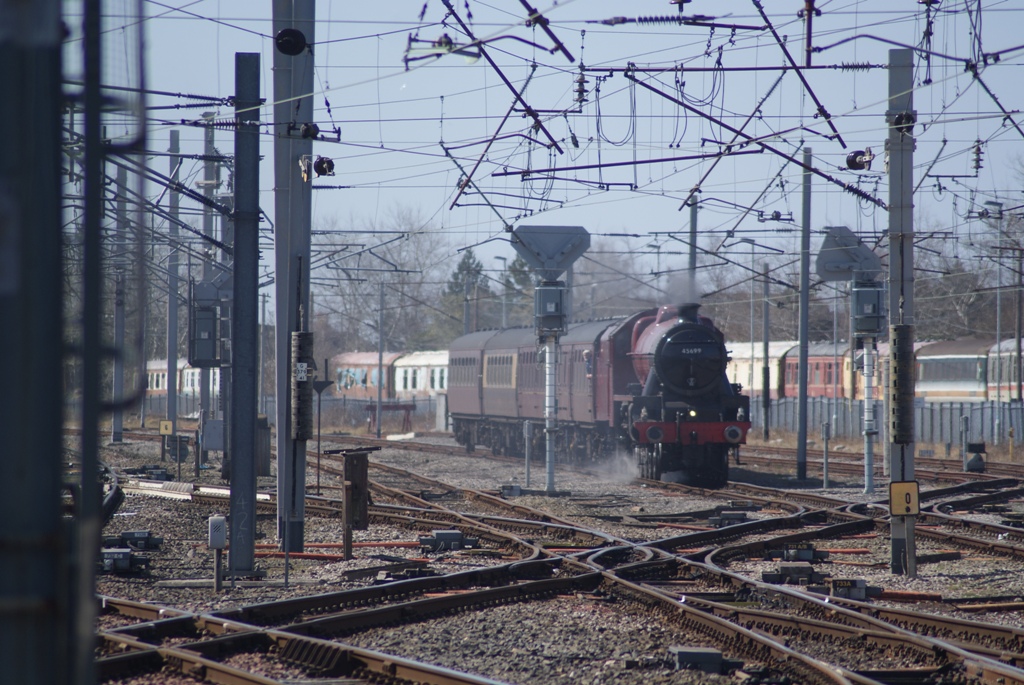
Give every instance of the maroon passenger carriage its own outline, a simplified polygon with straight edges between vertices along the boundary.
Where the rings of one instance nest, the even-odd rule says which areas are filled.
[[[643,477],[721,488],[727,481],[729,450],[744,442],[749,428],[749,398],[739,393],[740,386],[729,383],[725,373],[728,358],[722,334],[709,319],[698,315],[696,303],[642,311],[621,319],[572,323],[560,339],[557,372],[557,455],[577,463],[603,460],[618,450],[634,456]],[[524,420],[535,421],[533,455],[543,455],[544,384],[543,359],[533,327],[476,332],[456,339],[450,347],[448,404],[456,439],[470,450],[484,444],[499,454],[524,454]]]

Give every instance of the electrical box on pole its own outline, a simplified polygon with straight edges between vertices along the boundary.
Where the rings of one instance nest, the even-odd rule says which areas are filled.
[[[553,284],[536,286],[535,291],[535,320],[538,334],[542,335],[546,332],[560,334],[565,331],[566,325],[565,300],[566,288],[560,281]]]
[[[590,234],[581,226],[522,226],[512,230],[512,245],[540,277],[541,283],[535,290],[535,322],[539,343],[544,346],[545,388],[545,430],[546,438],[547,494],[554,494],[554,450],[557,427],[556,367],[558,338],[565,332],[570,314],[566,305],[568,300],[565,283],[557,279],[590,247]]]
[[[215,289],[211,294],[211,284],[193,281],[190,285],[190,296],[188,301],[189,327],[188,362],[193,368],[212,368],[220,366],[219,343],[219,319]]]
[[[886,328],[885,292],[883,285],[872,280],[855,279],[852,291],[853,330],[855,336],[874,338],[878,337]]]

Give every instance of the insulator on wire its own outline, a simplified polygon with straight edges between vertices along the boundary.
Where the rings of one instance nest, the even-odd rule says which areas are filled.
[[[983,168],[983,154],[981,142],[980,140],[976,140],[973,149],[973,169],[977,171]]]
[[[685,17],[675,16],[640,16],[635,19],[635,22],[639,24],[680,24],[684,21]]]
[[[587,94],[586,84],[590,83],[585,77],[585,75],[581,72],[575,80],[575,102],[581,104],[587,101],[586,95]]]

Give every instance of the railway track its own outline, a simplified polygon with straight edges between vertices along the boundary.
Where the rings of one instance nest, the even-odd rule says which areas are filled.
[[[176,669],[225,683],[242,664],[270,660],[262,678],[232,682],[273,682],[331,672],[347,678],[388,679],[401,669],[373,659],[373,650],[349,642],[380,639],[382,629],[419,634],[453,630],[473,616],[524,616],[553,604],[574,611],[623,606],[621,623],[643,616],[695,644],[710,644],[758,678],[785,678],[801,682],[1024,682],[1024,636],[1021,629],[810,593],[795,587],[769,585],[729,568],[738,559],[752,559],[789,543],[814,542],[824,544],[863,535],[886,535],[884,508],[811,492],[774,489],[735,483],[714,493],[672,484],[639,481],[637,486],[683,500],[714,495],[734,507],[739,501],[757,508],[764,518],[716,530],[663,531],[664,538],[641,542],[602,532],[593,517],[554,515],[544,507],[505,500],[492,491],[454,486],[442,480],[383,464],[372,469],[374,501],[370,521],[420,530],[454,527],[478,537],[516,560],[459,574],[419,578],[296,599],[250,604],[232,611],[197,613],[158,610],[145,629],[133,623],[101,631],[103,668],[118,673],[119,661]],[[1017,480],[988,478],[924,492],[921,539],[1009,559],[1022,558],[1021,531],[952,514],[1016,498],[1022,491]],[[685,525],[720,510],[715,507],[678,514],[632,514],[634,524]],[[307,516],[332,517],[340,514],[340,502],[329,497],[308,497]],[[223,501],[228,490],[199,485],[188,496],[195,502]],[[443,680],[447,671],[416,674],[421,682],[494,682],[483,677],[456,675],[464,680]],[[357,664],[348,670],[326,671],[322,661],[308,662],[294,656],[318,651],[333,664]],[[451,448],[427,444],[416,448],[435,454],[451,454]],[[276,507],[272,496],[264,494],[258,506],[269,514]],[[149,630],[168,630],[168,638],[144,637]],[[106,612],[120,614],[118,600],[108,599]],[[323,471],[333,478],[336,465],[325,457]],[[181,649],[213,663],[179,658]],[[193,635],[173,635],[191,622]],[[125,613],[150,611],[126,604]]]

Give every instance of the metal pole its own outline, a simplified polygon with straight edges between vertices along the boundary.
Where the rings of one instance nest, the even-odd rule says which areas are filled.
[[[970,426],[970,417],[965,415],[960,415],[960,422],[961,451],[962,461],[962,470],[966,472],[967,468],[968,456],[967,443],[969,442]],[[962,405],[961,407],[961,413],[963,410]]]
[[[267,301],[270,296],[266,293],[260,294],[261,305],[260,341],[259,352],[258,375],[258,405],[260,409],[260,413],[266,415],[266,403],[264,383],[265,364],[266,322],[266,311]]]
[[[223,588],[223,551],[220,547],[215,550],[214,586],[215,593],[220,593]]]
[[[829,472],[829,442],[831,435],[831,427],[829,422],[826,421],[821,424],[821,437],[823,444],[823,464],[822,489],[828,489],[830,485]]]
[[[0,653],[4,682],[32,685],[86,683],[95,678],[95,615],[94,556],[99,544],[98,518],[82,519],[87,510],[78,509],[81,557],[76,561],[74,531],[62,514],[62,499],[64,364],[69,356],[62,333],[64,306],[62,288],[63,248],[61,179],[63,162],[76,168],[82,160],[61,158],[62,112],[74,108],[61,91],[61,2],[49,0],[28,3],[0,0],[4,25],[0,32],[0,126],[9,133],[0,147],[0,303],[0,346],[5,362],[0,407],[0,452],[0,511],[5,522],[0,581],[5,596],[0,617]],[[102,208],[101,147],[99,143],[99,3],[86,2],[86,73],[96,80],[86,82],[86,102],[95,105],[92,154],[94,176],[85,178],[94,203],[90,209],[95,248],[99,248],[99,218]],[[96,429],[83,422],[83,444],[89,431],[92,439],[92,470],[82,469],[92,504],[96,503]],[[92,352],[99,352],[99,317],[85,324],[95,326]],[[92,299],[98,315],[99,288]],[[93,397],[99,399],[98,371]],[[69,49],[77,58],[80,48]],[[97,263],[96,284],[101,283]]]
[[[179,286],[178,242],[179,229],[177,224],[178,220],[180,196],[178,192],[171,189],[168,197],[170,221],[168,226],[169,246],[167,267],[168,271],[168,285],[166,345],[167,377],[177,377]],[[175,184],[179,182],[181,159],[177,156],[180,151],[179,141],[180,131],[171,130],[169,152],[170,177]],[[172,422],[172,436],[176,436],[178,388],[176,382],[167,385],[166,419]]]
[[[195,474],[198,478],[200,466],[208,462],[208,452],[205,448],[205,422],[213,417],[211,391],[211,370],[205,367],[200,369],[200,397],[199,430],[203,438],[203,449],[196,452]],[[203,195],[210,201],[213,197],[216,173],[216,167],[212,157],[216,154],[215,145],[215,128],[209,124],[204,130],[204,156]],[[213,276],[212,262],[214,250],[205,244],[203,248],[202,267],[202,281],[209,281]],[[202,232],[205,237],[213,237],[213,209],[208,205],[203,206]],[[202,114],[203,119],[211,124],[216,115],[216,112],[209,111]]]
[[[803,481],[807,476],[807,444],[808,422],[807,413],[808,383],[809,288],[811,211],[811,171],[812,155],[811,148],[805,147],[803,151],[803,208],[800,265],[799,322],[798,408],[797,469],[796,478]]]
[[[317,406],[317,464],[316,491],[318,498],[321,494],[321,457],[322,453],[321,446],[321,427],[322,405],[322,392],[318,390],[317,395],[318,402]]]
[[[126,263],[124,253],[126,246],[125,238],[127,231],[127,170],[123,167],[118,167],[116,179],[116,189],[117,193],[115,227],[112,251],[111,265],[114,271],[115,286],[113,316],[114,330],[114,350],[112,376],[112,400],[116,404],[111,419],[111,443],[120,443],[123,439],[123,411],[120,406],[124,390],[124,359],[121,353],[124,348],[125,328],[125,269]],[[169,374],[168,382],[174,382]]]
[[[82,314],[81,476],[80,485],[80,500],[77,510],[77,568],[72,569],[74,605],[72,611],[74,661],[69,667],[71,680],[88,684],[95,682],[95,566],[101,531],[100,494],[97,484],[102,345],[102,225],[104,184],[103,171],[104,154],[101,133],[101,0],[85,0],[83,7],[84,130],[83,137],[85,150],[84,175]],[[55,339],[61,339],[58,327]]]
[[[465,335],[471,332],[471,321],[470,300],[469,296],[471,288],[471,278],[466,277],[464,281],[464,286],[463,327],[463,334]]]
[[[894,49],[889,51],[889,105],[886,117],[889,128],[888,143],[890,156],[889,175],[889,302],[891,391],[890,424],[893,428],[890,473],[892,482],[914,481],[914,435],[912,398],[904,396],[903,390],[913,387],[913,361],[896,357],[912,352],[914,319],[913,226],[913,163],[915,111],[913,105],[913,51],[909,49]],[[894,517],[891,526],[891,569],[894,574],[916,575],[916,553],[914,539],[915,517]],[[895,331],[903,344],[901,350],[893,343]]]
[[[235,217],[233,282],[231,379],[230,426],[231,437],[230,544],[229,566],[233,577],[253,572],[255,553],[256,488],[256,468],[257,360],[259,240],[259,161],[260,54],[256,53],[235,53],[235,76],[236,82],[235,115],[238,126],[235,133],[234,213]]]
[[[864,428],[864,494],[874,494],[873,464],[874,458],[873,454],[874,438],[877,433],[875,426],[874,403],[873,395],[874,391],[874,338],[864,338],[864,398],[863,402],[864,412],[863,424]]]
[[[546,445],[546,488],[547,494],[552,495],[555,491],[555,447],[557,412],[556,364],[557,346],[557,341],[553,336],[549,336],[544,342],[545,358],[545,423]]]
[[[276,369],[279,539],[285,540],[281,528],[290,527],[286,545],[293,551],[302,551],[304,540],[304,489],[306,469],[306,441],[291,439],[291,377],[290,354],[292,332],[303,330],[299,311],[308,311],[310,250],[311,184],[301,179],[299,162],[311,162],[313,138],[303,137],[302,124],[313,122],[314,64],[312,49],[308,48],[293,57],[274,49],[273,64],[275,207]],[[294,29],[303,33],[307,45],[315,45],[315,0],[272,0],[272,33],[277,36],[283,29]]]
[[[377,379],[376,427],[376,439],[382,438],[382,401],[384,380],[383,375],[383,363],[384,341],[383,323],[384,301],[384,284],[382,281],[379,285],[378,331],[378,356]]]
[[[995,386],[995,403],[1002,402],[1002,252],[999,250],[999,259],[995,267]],[[994,435],[999,435],[999,420],[996,418]],[[1002,244],[1002,230],[999,229],[999,243]]]
[[[531,467],[532,437],[532,422],[528,420],[524,421],[523,428],[525,444],[525,487],[529,489],[531,481]]]
[[[501,321],[501,329],[507,328],[507,307],[506,303],[507,299],[507,258],[500,256],[495,256],[494,259],[501,261],[503,265],[502,274],[502,278]]]
[[[690,220],[689,237],[688,260],[688,291],[685,296],[696,299],[696,279],[697,257],[697,224],[698,206],[696,196],[690,200]]]
[[[750,291],[750,314],[749,318],[750,358],[749,381],[749,386],[752,390],[754,386],[754,370],[755,348],[754,328],[755,302],[756,274],[754,261],[755,257],[754,252],[755,248],[755,244],[753,240],[749,240],[751,253],[750,256],[750,270],[751,274]]]
[[[1024,289],[1024,248],[1017,247],[1017,277],[1016,300],[1015,341],[1015,398],[1018,402],[1024,398],[1022,384],[1024,384],[1024,377],[1022,377],[1022,328],[1024,317],[1024,299],[1022,299],[1022,289]]]
[[[762,345],[763,358],[762,362],[762,385],[763,429],[762,436],[764,441],[768,442],[770,431],[770,416],[771,398],[769,352],[769,308],[770,286],[768,277],[769,269],[768,263],[766,262],[762,265],[763,275],[763,290],[762,313],[763,340]]]

